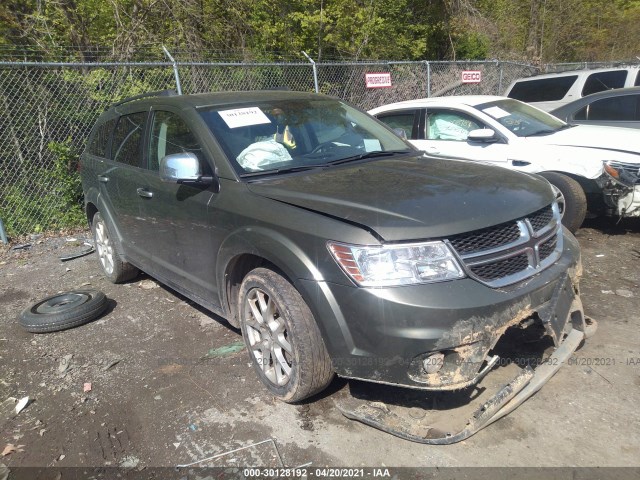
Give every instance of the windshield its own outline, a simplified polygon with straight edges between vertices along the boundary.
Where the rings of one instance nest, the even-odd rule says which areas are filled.
[[[413,151],[412,147],[368,115],[337,100],[325,98],[259,102],[248,105],[235,105],[201,111],[201,115],[240,175],[251,176],[320,167],[370,157],[382,156]]]
[[[523,137],[547,134],[553,133],[567,127],[567,124],[553,116],[519,101],[510,99],[505,99],[482,104],[475,107],[491,117],[519,137]]]

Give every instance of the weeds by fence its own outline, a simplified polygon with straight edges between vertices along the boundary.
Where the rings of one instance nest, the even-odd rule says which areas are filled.
[[[114,102],[144,92],[176,88],[173,65],[165,62],[147,63],[70,63],[0,62],[0,215],[10,236],[14,236],[81,225],[84,221],[81,205],[81,193],[76,165],[92,126],[98,115]],[[366,110],[387,103],[431,96],[462,94],[501,94],[514,79],[535,74],[537,70],[531,66],[513,63],[492,61],[488,62],[373,62],[316,64],[318,91],[349,101]],[[312,92],[315,88],[313,64],[307,63],[206,63],[190,62],[178,64],[183,93],[285,88]],[[392,80],[392,88],[366,89],[365,73],[390,72]],[[465,69],[482,71],[482,82],[474,84],[461,83],[461,74]]]

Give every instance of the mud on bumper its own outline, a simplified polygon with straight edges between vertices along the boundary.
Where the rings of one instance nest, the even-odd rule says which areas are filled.
[[[409,415],[383,401],[372,402],[351,396],[337,400],[337,407],[346,417],[366,424],[410,441],[428,444],[452,444],[465,439],[511,412],[540,389],[561,367],[584,340],[595,332],[596,326],[594,321],[585,317],[579,295],[570,277],[566,274],[558,284],[550,301],[537,311],[547,334],[554,342],[554,351],[533,369],[528,365],[523,368],[509,381],[498,388],[495,394],[484,400],[462,427],[455,430],[429,423],[429,416],[425,414],[423,419],[417,421],[415,415]],[[500,358],[496,355],[486,359],[486,354],[510,326],[516,325],[532,314],[525,309],[486,340],[457,349],[455,362],[451,362],[452,368],[436,390],[463,389],[479,382],[492,371]],[[453,417],[462,415],[464,409],[447,409],[447,413]],[[474,358],[484,358],[484,366],[479,370]],[[461,382],[445,383],[447,379],[463,378]],[[471,371],[478,372],[470,378],[464,378]]]

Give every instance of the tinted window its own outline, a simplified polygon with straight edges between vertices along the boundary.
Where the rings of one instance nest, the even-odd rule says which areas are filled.
[[[635,84],[633,85],[637,86],[640,86],[640,71],[639,71],[636,77]]]
[[[638,120],[637,111],[638,100],[640,95],[625,95],[599,100],[594,102],[586,108],[586,120],[631,121]]]
[[[413,135],[412,136],[415,114],[415,110],[407,110],[409,111],[387,113],[379,115],[376,117],[392,129],[401,129],[405,131],[408,138],[415,139]]]
[[[114,131],[111,152],[111,156],[113,160],[132,166],[140,166],[141,146],[141,141],[143,134],[144,121],[147,115],[145,111],[144,112],[121,116]]]
[[[555,101],[563,99],[578,77],[577,75],[572,75],[568,76],[564,76],[517,82],[509,93],[508,97],[527,102]]]
[[[107,157],[107,152],[108,142],[115,123],[115,118],[102,124],[95,129],[87,147],[87,150],[90,154],[103,157]]]
[[[618,70],[616,71],[599,72],[589,75],[583,88],[582,95],[584,96],[606,90],[611,89],[624,87],[627,75],[627,70]]]
[[[435,140],[466,141],[469,131],[483,128],[483,125],[476,119],[465,113],[448,110],[439,111],[435,110],[428,110],[427,129],[427,139]]]
[[[191,152],[197,155],[203,167],[207,164],[201,146],[191,131],[182,118],[177,115],[170,112],[162,111],[157,111],[154,115],[153,126],[151,132],[148,168],[158,172],[160,160],[165,156],[178,153]]]

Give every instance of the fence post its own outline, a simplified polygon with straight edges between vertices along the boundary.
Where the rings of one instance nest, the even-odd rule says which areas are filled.
[[[430,62],[425,60],[427,79],[427,97],[431,97],[431,75]]]
[[[0,239],[4,244],[8,244],[8,241],[2,220],[1,218],[0,221]]]
[[[176,87],[178,95],[182,95],[182,91],[181,86],[178,69],[177,63],[171,55],[164,45],[163,44],[162,48],[164,52],[171,62],[173,66],[174,74],[176,81]]]
[[[312,65],[314,79],[315,93],[319,93],[318,77],[317,72],[317,66],[315,61],[304,51],[302,51],[303,55],[309,60]]]
[[[497,95],[502,95],[503,89],[503,63],[501,62],[499,62],[499,79],[498,90]]]

